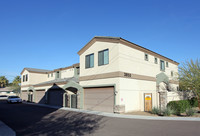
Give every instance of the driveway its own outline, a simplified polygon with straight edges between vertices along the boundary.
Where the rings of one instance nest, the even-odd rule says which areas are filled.
[[[147,136],[145,135],[152,136],[178,136],[199,135],[200,126],[200,122],[184,121],[167,121],[151,120],[129,119],[106,117],[97,115],[93,115],[79,112],[68,111],[59,109],[59,110],[54,109],[50,108],[33,105],[21,104],[8,104],[2,101],[0,103],[0,120],[4,122],[16,132],[17,136],[60,136],[81,135],[104,136],[102,135],[117,136]]]

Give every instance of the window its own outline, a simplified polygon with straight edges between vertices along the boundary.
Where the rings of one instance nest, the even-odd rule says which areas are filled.
[[[156,64],[158,63],[158,59],[156,57],[154,60],[155,65]]]
[[[98,66],[109,64],[109,51],[107,48],[106,50],[100,51],[98,53]]]
[[[28,81],[28,74],[26,74],[25,82],[26,81]]]
[[[23,75],[23,82],[25,82],[25,75]]]
[[[60,72],[58,70],[56,73],[56,78],[60,78]]]
[[[49,79],[49,75],[48,73],[48,77]]]
[[[166,63],[166,67],[168,67],[169,66],[167,61]]]
[[[148,61],[148,54],[145,53],[144,59],[147,61]]]
[[[51,77],[53,77],[53,73],[51,73]]]
[[[85,68],[90,68],[94,67],[94,54],[89,54],[91,55],[86,55],[85,60]]]
[[[165,71],[165,62],[162,60],[160,60],[160,69],[161,71]]]
[[[173,71],[171,71],[171,77],[173,77]]]

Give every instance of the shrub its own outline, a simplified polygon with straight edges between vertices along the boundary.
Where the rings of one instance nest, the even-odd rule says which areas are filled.
[[[191,107],[198,107],[198,102],[197,98],[194,97],[189,100]]]
[[[172,114],[172,110],[169,108],[167,108],[163,110],[162,113],[164,116],[170,116]]]
[[[160,112],[159,108],[155,107],[153,107],[151,113],[154,114],[158,114],[156,115],[160,114]]]
[[[187,109],[186,110],[186,115],[189,116],[193,116],[195,114],[195,110],[191,108]]]
[[[191,103],[187,100],[182,100],[178,101],[172,101],[167,104],[167,108],[169,108],[175,112],[172,114],[179,115],[184,112],[187,111],[185,110],[191,107],[190,104]]]

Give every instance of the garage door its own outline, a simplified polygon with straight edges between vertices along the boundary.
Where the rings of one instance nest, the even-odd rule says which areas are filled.
[[[84,109],[91,110],[107,112],[113,112],[114,102],[114,88],[112,87],[106,87],[102,88],[85,88],[84,91]]]
[[[50,105],[57,106],[61,106],[62,108],[63,104],[63,96],[65,92],[64,90],[48,90],[48,104]]]
[[[35,93],[35,97],[34,98],[36,103],[39,103],[44,104],[45,102],[45,90],[36,90]]]
[[[27,101],[28,99],[28,95],[27,91],[22,91],[21,94],[21,99]]]

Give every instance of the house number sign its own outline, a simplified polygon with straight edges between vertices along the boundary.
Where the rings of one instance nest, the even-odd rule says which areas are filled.
[[[131,74],[129,73],[124,73],[124,76],[127,77],[131,77]]]

